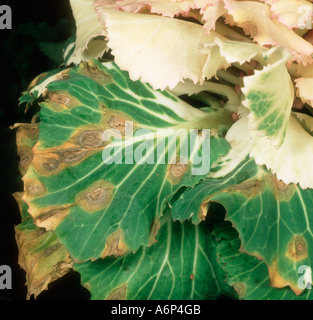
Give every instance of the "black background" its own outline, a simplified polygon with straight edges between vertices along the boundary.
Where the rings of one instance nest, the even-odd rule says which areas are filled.
[[[11,194],[17,191],[22,191],[23,188],[18,170],[18,158],[15,145],[15,131],[8,128],[16,122],[30,122],[31,114],[24,114],[24,108],[18,106],[18,99],[22,91],[26,90],[28,85],[32,79],[41,73],[57,67],[56,63],[48,59],[38,48],[38,42],[42,41],[59,42],[64,41],[75,32],[74,21],[68,0],[48,0],[42,1],[6,0],[0,2],[0,5],[9,5],[12,10],[12,30],[0,30],[0,140],[0,265],[9,265],[12,270],[12,289],[0,290],[0,300],[22,300],[26,299],[25,273],[18,265],[18,252],[15,240],[14,226],[20,223],[20,217],[17,205]],[[44,291],[37,299],[89,299],[89,292],[80,286],[80,277],[78,273],[72,272],[48,286],[50,291]]]

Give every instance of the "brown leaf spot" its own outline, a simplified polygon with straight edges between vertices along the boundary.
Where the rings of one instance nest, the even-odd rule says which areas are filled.
[[[69,213],[69,211],[70,207],[54,207],[49,209],[45,209],[45,211],[40,213],[35,219],[35,222],[37,226],[41,228],[45,228],[48,231],[54,230],[62,221]]]
[[[110,193],[108,189],[109,188],[96,188],[96,189],[90,192],[86,195],[86,201],[87,201],[89,205],[98,205],[102,203],[107,201],[110,197]]]
[[[111,75],[102,71],[99,70],[97,66],[93,61],[89,61],[87,64],[87,62],[83,62],[82,65],[81,73],[82,73],[90,77],[101,85],[104,86],[108,84],[113,82],[113,79]]]
[[[286,184],[282,181],[277,179],[276,175],[272,175],[274,176],[271,176],[273,182],[276,186],[279,191],[283,191],[287,190],[288,186],[287,184]]]
[[[279,272],[277,268],[277,261],[274,261],[270,267],[269,268],[269,274],[271,282],[270,285],[273,287],[277,288],[281,288],[285,287],[289,285],[294,292],[298,295],[302,293],[303,291],[301,288],[300,290],[297,283],[293,283],[282,277]]]
[[[27,141],[26,137],[31,140],[33,142],[37,140],[39,133],[39,124],[37,123],[15,123],[14,125],[9,128],[13,129],[17,129],[16,137],[17,145],[18,147],[24,145],[25,145],[25,141]]]
[[[49,101],[64,105],[68,105],[71,101],[72,100],[68,97],[66,95],[54,92],[49,92],[47,95],[47,97]]]
[[[156,243],[156,237],[160,228],[160,223],[159,219],[155,219],[152,224],[150,231],[149,244],[153,244]]]
[[[246,284],[245,284],[241,282],[237,282],[233,284],[233,287],[235,291],[241,299],[245,294],[246,292],[247,287],[246,289]]]
[[[28,169],[29,166],[33,159],[33,155],[32,150],[30,147],[20,147],[18,150],[18,154],[20,158],[19,165],[19,169],[22,175],[24,175]]]
[[[208,211],[210,205],[208,201],[204,201],[201,205],[200,207],[199,214],[198,214],[200,218],[200,219],[204,221],[206,218]]]
[[[20,160],[19,164],[24,167],[30,163],[33,157],[33,154],[31,148],[20,148],[20,150],[18,152],[19,158],[20,156]]]
[[[171,176],[175,178],[179,178],[183,176],[187,170],[188,169],[188,165],[186,164],[182,164],[179,163],[171,165],[170,172]]]
[[[108,119],[108,124],[110,127],[111,128],[120,131],[122,133],[126,132],[125,131],[125,119],[124,119],[120,117],[115,116],[111,116],[109,120]]]
[[[87,152],[86,150],[76,149],[68,149],[70,150],[62,151],[60,153],[60,157],[62,162],[69,164],[75,163],[81,160],[85,156]]]
[[[286,184],[282,181],[277,179],[276,175],[271,175],[270,178],[269,184],[273,191],[273,193],[278,201],[284,201],[289,202],[290,200],[293,196],[296,190],[294,184]]]
[[[112,290],[109,295],[106,299],[107,300],[125,300],[126,298],[127,290],[127,286],[125,283],[120,286],[119,287]]]
[[[239,192],[249,198],[253,198],[260,194],[263,190],[264,186],[264,183],[260,181],[247,181],[237,185],[231,186],[222,192],[231,193]]]
[[[63,168],[60,167],[61,161],[60,162],[60,157],[58,154],[51,152],[39,152],[38,153],[36,149],[34,149],[34,155],[32,164],[41,175],[45,176],[49,176],[53,174],[55,174]]]
[[[114,185],[110,183],[102,180],[96,182],[77,196],[77,203],[85,210],[90,213],[100,210],[104,208],[109,204],[112,199],[114,187]]]
[[[36,238],[39,238],[43,235],[47,233],[46,229],[44,228],[37,228],[35,232],[36,232]]]
[[[88,148],[95,148],[100,147],[103,143],[102,135],[102,131],[92,130],[87,130],[80,134],[78,138],[78,143],[82,146]]]
[[[57,244],[48,247],[43,251],[41,256],[42,258],[46,258],[56,251],[61,247],[61,244],[59,243],[55,243]]]
[[[290,240],[288,244],[286,256],[291,260],[293,261],[297,261],[305,259],[308,255],[307,248],[307,244],[304,238],[300,235],[294,235],[294,237]]]
[[[46,171],[51,172],[55,171],[59,167],[60,161],[59,159],[55,159],[51,158],[53,159],[47,159],[44,163],[43,161],[42,166]]]
[[[187,164],[181,163],[178,159],[175,164],[170,164],[169,167],[169,179],[172,184],[176,184],[180,182],[183,177],[188,170],[189,169],[189,165]]]
[[[37,197],[38,196],[42,196],[46,193],[46,189],[44,185],[38,180],[34,180],[28,179],[30,180],[27,180],[24,187],[25,191],[25,193],[31,196]]]
[[[28,291],[27,296],[28,300],[32,294],[36,298],[42,291],[47,289],[49,284],[62,276],[72,268],[72,261],[66,248],[51,237],[51,233],[46,232],[42,229],[32,230],[21,228],[17,225],[16,230],[16,240],[19,250],[18,261],[20,265],[26,272],[26,282]]]
[[[121,229],[117,229],[117,230],[108,236],[106,240],[106,244],[104,249],[101,255],[101,258],[104,258],[108,256],[121,256],[128,252],[130,250],[124,242],[124,237],[123,232]]]

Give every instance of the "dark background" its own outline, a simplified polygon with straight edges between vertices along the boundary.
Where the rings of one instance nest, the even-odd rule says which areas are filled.
[[[68,0],[49,0],[41,1],[25,0],[1,1],[0,5],[9,5],[12,10],[12,30],[0,30],[0,118],[0,248],[0,265],[9,265],[12,270],[12,289],[0,290],[0,299],[11,300],[22,300],[26,299],[25,272],[18,266],[18,251],[15,241],[14,226],[20,223],[20,217],[17,204],[11,194],[23,190],[18,169],[18,157],[16,151],[14,130],[8,128],[15,123],[24,122],[29,122],[32,116],[31,112],[25,114],[24,107],[18,107],[18,98],[27,87],[31,80],[41,73],[58,67],[63,62],[60,53],[60,49],[69,36],[75,34],[75,26],[70,6]],[[72,272],[48,286],[50,291],[45,291],[36,299],[89,299],[89,292],[80,286],[80,277],[78,273]]]

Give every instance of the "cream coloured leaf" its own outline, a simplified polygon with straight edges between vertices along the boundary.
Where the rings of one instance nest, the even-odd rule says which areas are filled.
[[[312,106],[313,106],[313,94],[312,90],[313,86],[313,78],[299,78],[295,80],[295,86],[297,89],[297,96],[300,97],[300,98],[303,103],[307,103]]]
[[[295,28],[305,28],[311,22],[312,12],[312,3],[308,1],[304,0],[279,0],[277,1],[271,1],[270,5],[271,7],[271,11],[273,12],[273,16],[281,23],[286,26],[290,29]]]
[[[276,174],[278,180],[282,180],[286,184],[292,183],[299,184],[302,189],[313,188],[313,174],[311,170],[306,169],[310,168],[313,155],[313,137],[305,130],[294,116],[291,116],[288,122],[285,139],[282,145],[279,149],[275,149],[267,140],[266,137],[256,137],[250,154],[255,160],[257,164],[264,165],[274,173]]]
[[[198,84],[194,84],[191,80],[186,80],[183,82],[179,82],[171,91],[177,96],[186,94],[190,96],[205,91],[220,95],[227,97],[228,101],[231,105],[236,106],[240,104],[240,98],[233,88],[227,85],[217,83],[209,81],[205,81],[202,85]]]
[[[215,24],[219,17],[228,12],[225,8],[223,0],[212,0],[214,1],[210,1],[210,5],[202,9],[203,15],[203,20],[205,21],[204,25],[204,29],[208,32],[211,30],[215,30]]]
[[[277,51],[277,48],[268,49],[257,44],[239,41],[230,40],[211,30],[200,43],[201,52],[209,54],[203,69],[203,77],[208,79],[216,75],[217,71],[221,69],[225,69],[231,66],[232,63],[237,63],[241,64],[248,62],[252,59],[259,61],[263,65],[267,64],[268,57]]]
[[[304,64],[311,63],[313,62],[311,55],[313,52],[313,46],[295,33],[293,30],[288,30],[288,28],[275,19],[272,19],[272,14],[268,6],[262,3],[250,1],[223,0],[228,13],[228,22],[236,25],[244,29],[245,33],[250,35],[257,42],[262,45],[282,46],[291,51],[293,55],[293,59]]]
[[[74,52],[68,60],[67,63],[69,66],[72,63],[77,64],[83,61],[87,61],[92,58],[97,58],[102,56],[108,49],[106,43],[105,39],[95,39],[98,37],[104,37],[105,35],[102,25],[99,23],[98,19],[97,14],[94,7],[94,0],[70,0],[70,2],[74,18],[76,22],[76,39]]]
[[[201,17],[206,21],[211,19],[210,14],[214,12],[209,9],[218,8],[218,2],[223,1],[221,0],[153,0],[95,0],[95,7],[109,7],[117,10],[121,10],[126,12],[137,13],[145,13],[149,12],[172,18],[179,15],[186,16],[191,16],[197,19]],[[196,9],[199,9],[199,12],[197,13]]]
[[[272,50],[254,43],[243,42],[230,40],[220,36],[218,33],[214,33],[211,30],[210,34],[214,34],[214,38],[210,42],[206,40],[201,42],[201,46],[204,48],[210,48],[215,46],[219,47],[220,55],[230,64],[236,62],[241,64],[257,57],[259,61],[265,63],[265,60],[271,55],[274,50]]]
[[[313,174],[308,170],[313,156],[313,138],[311,134],[313,127],[312,117],[297,113],[292,113],[288,121],[285,139],[280,148],[275,148],[266,137],[260,137],[248,129],[248,120],[247,113],[243,112],[241,118],[229,129],[225,138],[231,146],[230,151],[224,156],[220,157],[211,170],[210,177],[215,178],[226,176],[230,172],[249,154],[255,161],[259,165],[264,165],[276,175],[277,179],[282,181],[286,185],[290,183],[299,184],[302,189],[313,188]]]
[[[129,0],[115,0],[116,7],[122,10],[122,11],[136,13],[144,10],[148,10],[152,13],[156,13],[165,16],[173,18],[175,15],[184,14],[186,15],[194,5],[194,1],[192,0],[173,1],[165,0],[151,0],[147,1]],[[96,7],[105,7],[109,1],[105,0],[98,0],[94,3]]]
[[[104,8],[97,8],[100,18],[101,23],[105,26],[108,36],[108,46],[112,49],[112,53],[115,57],[115,61],[121,69],[128,71],[132,80],[140,80],[144,82],[148,82],[154,89],[164,89],[168,86],[171,90],[179,82],[186,78],[191,79],[194,83],[203,82],[202,75],[202,69],[207,56],[199,51],[198,46],[203,33],[201,25],[185,21],[152,15],[137,14],[112,10]]]

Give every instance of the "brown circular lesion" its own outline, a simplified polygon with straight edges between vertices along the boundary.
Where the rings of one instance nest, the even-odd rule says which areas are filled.
[[[60,153],[60,157],[63,162],[69,164],[74,163],[83,159],[87,152],[86,150],[78,149],[67,149],[69,150],[61,151]]]
[[[31,163],[33,159],[33,153],[31,148],[27,147],[22,147],[18,148],[19,164],[19,169],[21,173],[22,174],[24,175],[28,169],[28,168]]]
[[[288,246],[286,256],[290,259],[294,261],[298,261],[304,259],[308,256],[307,248],[307,244],[305,239],[304,239],[302,235],[296,235],[289,241]]]
[[[24,185],[25,192],[31,196],[42,196],[46,193],[46,189],[44,185],[38,180],[30,180],[25,182],[25,187]]]
[[[126,120],[121,117],[115,116],[111,116],[108,121],[108,124],[110,128],[120,131],[123,135],[125,132],[126,126],[125,122]]]
[[[306,243],[304,239],[300,236],[297,236],[295,240],[295,251],[297,256],[307,255],[305,254],[307,254]]]
[[[86,200],[88,203],[88,204],[92,206],[95,205],[97,206],[102,204],[106,202],[110,199],[111,195],[111,189],[107,188],[101,188],[99,187],[90,192],[86,195]]]
[[[47,100],[53,102],[60,104],[67,105],[71,102],[71,99],[64,94],[53,92],[49,92],[47,95]]]
[[[246,291],[246,285],[244,283],[240,282],[237,282],[233,284],[233,287],[235,291],[238,295],[239,297],[243,297],[245,295]]]
[[[108,84],[113,82],[113,79],[111,75],[103,70],[99,70],[98,66],[96,65],[92,62],[83,62],[82,65],[83,66],[82,73],[87,75],[87,76],[92,78],[93,80],[97,81],[100,85],[104,86]]]
[[[112,201],[113,195],[114,185],[111,183],[103,180],[99,180],[94,183],[86,189],[77,195],[76,203],[89,213],[92,213],[101,209],[103,209]]]
[[[184,176],[189,170],[190,167],[187,161],[181,158],[181,159],[178,157],[177,156],[176,163],[169,164],[168,171],[168,177],[169,181],[173,184],[178,184]]]
[[[50,158],[52,159],[46,159],[42,164],[42,166],[45,171],[52,172],[58,169],[59,168],[60,160],[61,159]]]
[[[95,148],[100,147],[103,143],[102,135],[102,131],[96,130],[87,130],[83,132],[83,133],[79,135],[78,139],[78,143],[82,146],[88,148]]]
[[[170,165],[170,175],[174,178],[180,178],[185,174],[188,169],[188,164],[181,164],[179,161],[178,163]]]

